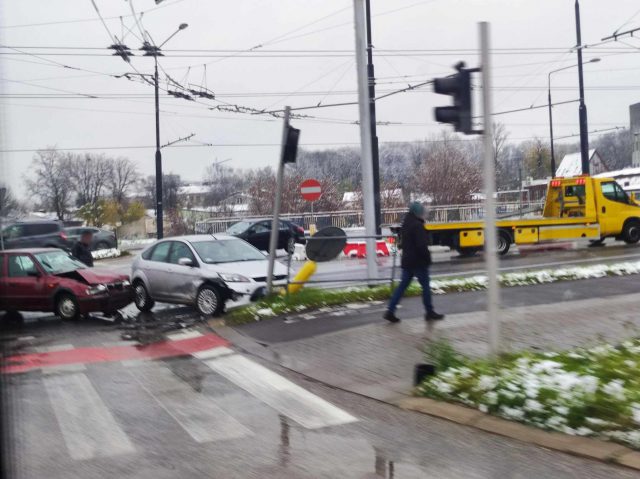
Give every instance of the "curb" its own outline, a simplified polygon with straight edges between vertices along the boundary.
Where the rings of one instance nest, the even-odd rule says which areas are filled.
[[[447,420],[495,434],[543,447],[603,462],[616,464],[628,467],[640,471],[640,453],[623,445],[598,439],[566,435],[561,433],[545,431],[541,429],[493,416],[468,407],[424,398],[411,397],[397,401],[393,404],[403,409],[421,413]]]

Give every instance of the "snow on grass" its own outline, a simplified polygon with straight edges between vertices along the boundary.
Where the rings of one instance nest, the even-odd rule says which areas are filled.
[[[387,284],[373,288],[352,286],[336,290],[328,289],[306,288],[295,294],[284,297],[278,296],[264,299],[257,303],[236,309],[229,316],[229,321],[238,323],[261,319],[265,317],[304,311],[310,309],[354,303],[387,300],[390,296],[390,290]],[[504,287],[509,287],[542,284],[563,281],[640,274],[640,261],[609,264],[603,264],[587,266],[570,266],[562,268],[538,270],[499,274],[499,282]],[[486,289],[487,278],[484,274],[469,277],[451,278],[431,280],[431,289],[433,294],[444,294],[455,292],[473,291]],[[421,294],[420,286],[412,283],[407,292],[407,296],[416,296]],[[265,315],[258,312],[264,308],[271,308],[273,314]]]
[[[110,249],[105,249],[93,251],[91,252],[93,259],[97,260],[109,258],[115,258],[121,256],[121,251],[118,249],[112,248]]]
[[[125,250],[142,248],[146,246],[155,242],[156,240],[152,238],[142,238],[138,239],[120,239],[118,242],[120,249]]]
[[[616,346],[605,344],[590,348],[582,348],[561,352],[534,353],[524,352],[503,357],[494,362],[487,360],[469,360],[454,352],[450,346],[434,343],[427,348],[428,360],[436,365],[437,374],[425,380],[415,391],[417,395],[461,403],[485,412],[545,429],[581,436],[595,436],[616,441],[640,449],[640,377],[637,373],[637,366],[640,362],[640,339],[633,339]]]

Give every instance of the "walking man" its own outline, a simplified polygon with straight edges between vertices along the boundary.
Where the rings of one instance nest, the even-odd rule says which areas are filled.
[[[90,230],[84,230],[79,241],[75,243],[72,249],[72,255],[77,259],[89,267],[93,267],[93,258],[91,252],[90,246],[92,241],[93,235]]]
[[[423,303],[426,311],[425,320],[441,320],[445,317],[434,310],[431,297],[429,273],[429,267],[431,263],[431,257],[428,248],[428,236],[424,226],[426,214],[426,208],[420,202],[415,202],[410,205],[409,211],[404,219],[401,230],[402,257],[401,264],[402,274],[400,283],[392,295],[386,312],[383,317],[392,324],[401,321],[395,314],[396,308],[409,285],[414,277],[418,279],[423,291]]]

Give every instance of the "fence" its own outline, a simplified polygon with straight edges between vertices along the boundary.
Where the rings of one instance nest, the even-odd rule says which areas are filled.
[[[341,228],[359,228],[364,227],[364,214],[362,210],[345,210],[341,211],[305,213],[281,214],[281,219],[292,221],[308,230],[314,222],[318,230],[328,226],[333,226]],[[474,221],[484,218],[484,206],[481,202],[476,204],[434,206],[428,207],[428,222]],[[195,221],[195,233],[200,234],[210,234],[224,232],[235,223],[251,217],[249,216],[234,216],[230,217],[209,218]],[[539,212],[543,209],[544,201],[513,201],[496,203],[496,214],[500,217]],[[406,208],[382,209],[382,223],[387,225],[400,223],[406,212]]]

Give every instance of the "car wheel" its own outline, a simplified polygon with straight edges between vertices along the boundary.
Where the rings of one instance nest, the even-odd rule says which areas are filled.
[[[294,254],[295,252],[296,241],[294,237],[290,237],[287,242],[287,247],[286,249],[289,254]]]
[[[106,242],[105,241],[102,241],[98,242],[95,249],[98,250],[110,249],[110,245]]]
[[[64,320],[77,320],[80,316],[80,309],[78,303],[76,299],[72,294],[65,293],[58,296],[55,306],[55,312],[57,316]]]
[[[143,312],[147,312],[151,310],[154,306],[154,301],[150,296],[147,289],[142,281],[136,281],[134,284],[134,302],[136,306],[139,310]]]
[[[196,307],[199,313],[205,316],[214,316],[220,314],[224,305],[220,294],[216,287],[208,285],[203,285],[199,291],[196,298]]]
[[[622,235],[622,239],[628,244],[632,244],[637,243],[640,239],[640,222],[635,220],[631,220],[633,221],[628,221],[625,225],[623,229]]]

